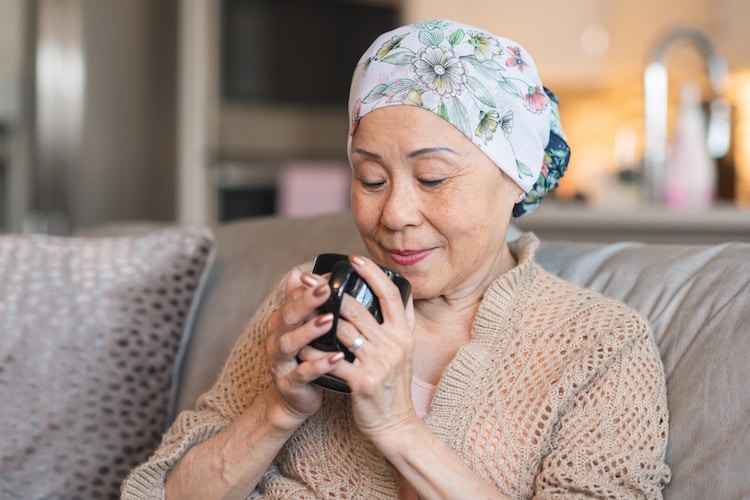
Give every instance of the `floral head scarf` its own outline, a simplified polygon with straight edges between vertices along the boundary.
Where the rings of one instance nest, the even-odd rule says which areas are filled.
[[[545,194],[555,188],[566,170],[570,153],[559,120],[557,98],[542,85],[531,56],[515,42],[495,36],[475,27],[446,20],[439,20],[404,26],[379,36],[362,57],[354,72],[349,99],[349,114],[351,121],[347,149],[351,154],[351,139],[361,118],[370,111],[390,105],[416,105],[433,112],[450,122],[476,145],[526,192],[526,197],[514,207],[513,215],[517,217],[536,208]]]

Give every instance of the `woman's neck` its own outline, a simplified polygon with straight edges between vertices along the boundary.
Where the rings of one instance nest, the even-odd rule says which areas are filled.
[[[416,342],[414,366],[414,376],[429,383],[436,384],[444,370],[453,358],[460,347],[470,341],[474,319],[486,291],[497,278],[514,267],[518,263],[506,245],[499,253],[495,265],[474,284],[469,284],[460,292],[428,299],[415,300],[416,327],[415,332]]]
[[[473,323],[482,299],[483,293],[472,300],[455,301],[451,302],[439,299],[415,301],[415,309],[416,323],[415,334],[414,375],[421,380],[433,384],[437,383],[444,370],[454,357],[459,348],[470,341]]]

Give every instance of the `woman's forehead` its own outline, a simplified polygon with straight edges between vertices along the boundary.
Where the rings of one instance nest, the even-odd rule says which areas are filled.
[[[352,142],[355,147],[360,144],[392,143],[398,141],[404,143],[412,143],[415,147],[424,148],[433,148],[454,146],[462,149],[474,145],[459,130],[450,123],[433,113],[415,106],[405,105],[398,105],[381,108],[373,111],[362,118],[357,131],[352,138]]]

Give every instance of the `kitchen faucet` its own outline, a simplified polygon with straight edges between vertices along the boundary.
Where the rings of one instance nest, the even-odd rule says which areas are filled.
[[[725,57],[719,52],[711,38],[704,32],[692,27],[681,27],[669,32],[657,42],[651,52],[644,76],[645,130],[643,173],[644,187],[649,201],[660,205],[664,200],[666,184],[666,173],[668,142],[668,74],[665,62],[668,51],[678,42],[689,42],[699,49],[706,61],[707,70],[713,95],[709,107],[706,137],[706,144],[709,155],[714,158],[720,158],[728,152],[730,140],[730,105],[723,96],[727,88],[729,80],[728,66]]]

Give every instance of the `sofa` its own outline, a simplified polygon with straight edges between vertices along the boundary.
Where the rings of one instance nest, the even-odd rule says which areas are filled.
[[[0,237],[0,498],[117,498],[119,484],[132,466],[146,459],[177,412],[191,407],[216,378],[234,342],[260,302],[288,270],[323,252],[358,253],[364,251],[349,212],[305,218],[261,217],[208,226],[107,227],[72,237],[6,235]],[[542,266],[557,275],[632,305],[650,320],[665,365],[670,413],[670,430],[667,457],[674,478],[664,491],[665,499],[743,499],[750,495],[750,244],[735,242],[707,246],[647,244],[630,241],[614,243],[543,241],[537,257]],[[518,229],[512,227],[508,238],[517,237]]]

